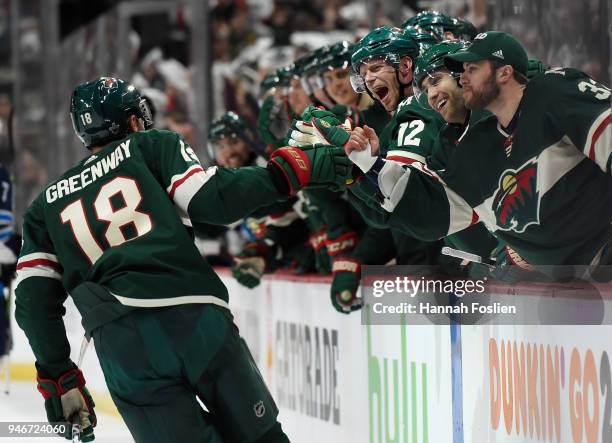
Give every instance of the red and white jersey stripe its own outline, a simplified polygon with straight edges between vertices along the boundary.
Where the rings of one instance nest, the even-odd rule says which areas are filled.
[[[47,253],[32,253],[20,257],[17,263],[17,274],[15,286],[16,288],[20,282],[30,277],[43,277],[55,279],[61,281],[62,277],[62,269],[59,263],[56,255]]]
[[[416,153],[410,151],[400,150],[389,150],[386,156],[386,160],[391,161],[397,162],[403,164],[411,164],[415,162],[426,163],[426,158]]]
[[[586,156],[593,161],[606,173],[612,172],[607,169],[609,160],[612,153],[612,136],[611,109],[607,109],[595,119],[588,133],[583,151]]]
[[[187,209],[190,202],[193,197],[198,191],[210,178],[216,174],[217,166],[204,170],[201,165],[197,164],[192,166],[182,173],[172,177],[170,184],[166,189],[169,196],[181,210],[187,213]]]

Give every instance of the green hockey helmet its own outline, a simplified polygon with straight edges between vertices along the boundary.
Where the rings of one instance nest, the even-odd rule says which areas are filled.
[[[109,77],[103,77],[97,80],[79,85],[74,90],[71,97],[70,114],[74,130],[83,143],[88,148],[95,146],[101,146],[111,141],[121,139],[129,133],[128,118],[132,114],[143,120],[145,129],[149,129],[153,124],[151,113],[146,101],[134,86],[120,79]]]
[[[321,60],[326,56],[330,49],[330,47],[326,45],[316,49],[311,53],[311,57],[303,66],[301,79],[304,89],[312,92],[321,89],[323,89],[324,85],[320,75],[322,71],[321,66]]]
[[[427,50],[416,60],[413,78],[413,89],[415,97],[420,104],[426,106],[427,98],[427,91],[423,86],[424,79],[428,77],[433,81],[437,80],[436,73],[442,69],[446,70],[443,75],[449,75],[458,80],[461,72],[449,72],[444,62],[445,57],[469,46],[469,43],[459,40],[447,40],[432,46]]]
[[[360,68],[363,64],[375,59],[382,59],[393,67],[397,71],[399,67],[402,56],[408,56],[415,60],[419,54],[419,44],[412,38],[411,33],[397,27],[383,26],[372,31],[360,40],[353,48],[353,52],[351,58],[352,71],[351,76],[351,83],[355,91],[359,93],[367,92],[365,81],[361,75]]]
[[[452,31],[456,38],[467,41],[472,41],[478,33],[478,31],[474,25],[470,22],[466,20],[458,18],[452,18],[455,23],[455,27],[453,31]]]
[[[275,70],[266,75],[260,84],[260,91],[262,94],[280,85],[281,81],[279,74],[277,70]]]
[[[353,50],[353,44],[347,41],[340,41],[330,46],[328,52],[321,57],[319,64],[320,68],[320,72],[322,72],[339,68],[344,69],[351,67],[351,58]]]
[[[420,87],[425,76],[442,68],[446,68],[444,61],[445,56],[455,53],[457,51],[468,47],[468,43],[458,40],[447,40],[432,46],[428,49],[416,60],[414,72],[414,82],[417,87]],[[458,76],[461,73],[453,73]]]
[[[260,84],[260,97],[264,96],[267,92],[274,88],[281,87],[287,87],[293,74],[292,71],[293,68],[291,64],[277,69],[266,75]]]
[[[310,65],[313,60],[314,56],[313,50],[302,55],[293,61],[291,65],[291,73],[293,79],[299,79],[302,87],[308,95],[311,95],[313,91],[306,80],[305,68]]]
[[[223,139],[228,138],[239,139],[245,142],[254,155],[258,154],[265,157],[265,149],[262,142],[248,126],[246,122],[239,115],[232,111],[228,111],[212,121],[208,133],[208,153],[211,159],[216,158],[217,150],[222,146],[218,143]]]
[[[304,66],[303,71],[303,75],[308,76],[316,75],[320,74],[321,70],[321,62],[327,55],[331,46],[325,45],[314,50],[311,54],[311,59]]]
[[[247,131],[247,127],[242,118],[232,111],[228,111],[216,119],[211,122],[208,137],[209,141],[213,142],[222,138],[236,136],[244,139],[250,141],[246,136]]]
[[[310,51],[294,60],[293,64],[292,73],[294,77],[300,77],[304,74],[306,66],[310,64],[312,60],[315,56],[314,51]]]
[[[445,39],[444,33],[447,31],[453,32],[456,26],[453,18],[437,11],[423,11],[406,21],[402,26],[403,27],[411,26],[416,27],[434,36],[437,41],[441,41]]]
[[[416,27],[410,26],[405,26],[404,29],[404,33],[411,38],[418,44],[419,50],[419,55],[423,54],[425,51],[438,42],[434,36],[429,33],[425,32],[420,29]]]

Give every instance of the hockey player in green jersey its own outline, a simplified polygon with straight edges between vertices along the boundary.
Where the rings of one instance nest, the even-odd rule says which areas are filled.
[[[479,219],[498,237],[528,261],[554,277],[565,278],[575,270],[559,268],[540,268],[547,265],[593,265],[610,263],[609,245],[612,214],[612,180],[610,173],[611,132],[610,123],[610,88],[573,69],[553,69],[527,80],[528,66],[527,56],[520,43],[508,34],[492,31],[478,35],[471,46],[445,57],[446,66],[453,72],[465,70],[461,75],[462,97],[467,107],[473,110],[486,109],[494,115],[480,121],[463,134],[452,162],[436,171],[423,164],[413,164],[400,179],[402,190],[387,221],[394,226],[404,225],[405,229],[415,228],[412,217],[417,207],[438,215],[430,225],[441,234],[461,229],[469,219]],[[426,202],[418,197],[425,194],[430,197]],[[446,106],[441,96],[436,105]]]
[[[433,46],[420,56],[416,63],[414,78],[415,97],[421,105],[430,107],[440,113],[447,123],[440,131],[438,139],[438,148],[433,150],[431,155],[427,157],[426,162],[429,169],[444,172],[457,154],[460,142],[466,132],[479,121],[489,116],[489,112],[481,109],[473,110],[466,108],[462,94],[462,89],[459,83],[460,72],[452,72],[446,68],[444,61],[445,57],[469,46],[467,42],[455,40],[448,40]],[[532,272],[534,268],[507,245],[501,244],[494,251],[495,268],[492,273],[492,277],[509,282],[521,280],[541,279],[541,274]],[[541,63],[537,61],[531,61],[532,70],[527,77],[538,75]],[[464,251],[464,246],[459,243],[455,247]],[[458,233],[453,238],[462,237]]]
[[[413,65],[419,54],[419,46],[436,43],[430,35],[420,33],[409,27],[405,29],[381,27],[368,34],[355,46],[352,56],[353,73],[352,80],[356,89],[373,95],[394,116],[379,136],[366,125],[362,128],[355,128],[349,136],[342,128],[337,128],[332,124],[323,125],[315,118],[305,130],[320,133],[321,138],[334,145],[344,146],[348,153],[370,181],[365,181],[358,177],[355,185],[350,188],[360,198],[370,203],[383,199],[382,203],[390,210],[401,193],[402,182],[395,190],[396,179],[404,174],[404,165],[423,161],[438,147],[438,133],[446,123],[437,112],[428,107],[421,106],[412,95]],[[434,240],[446,236],[427,232],[432,230],[424,213],[423,220],[419,220],[419,227],[405,232],[421,239]],[[470,252],[483,254],[491,251],[492,240],[481,225],[477,228],[485,239],[481,245],[474,245]],[[380,156],[363,155],[356,152],[368,138],[372,140],[376,151],[380,150]],[[476,223],[471,217],[464,228]],[[371,181],[376,185],[370,186]]]
[[[112,398],[137,442],[288,442],[276,419],[277,409],[229,314],[227,289],[196,248],[185,226],[190,221],[227,224],[262,206],[281,200],[304,186],[317,184],[332,187],[344,183],[349,164],[341,149],[310,149],[283,148],[276,150],[266,168],[252,167],[236,169],[202,168],[192,148],[175,132],[144,129],[151,124],[145,103],[135,88],[121,80],[107,77],[77,86],[72,96],[70,112],[76,133],[91,152],[89,156],[46,187],[27,210],[23,222],[23,245],[17,267],[16,296],[16,320],[27,336],[36,359],[38,389],[43,395],[49,422],[65,421],[78,414],[85,441],[92,441],[96,418],[81,370],[72,362],[63,321],[65,299],[69,293],[80,312],[86,334],[93,337],[98,357]],[[209,412],[204,414],[195,397],[204,401]]]
[[[257,120],[257,131],[262,140],[266,143],[266,148],[269,153],[276,149],[283,146],[285,134],[290,126],[293,116],[288,102],[287,93],[288,88],[292,75],[291,67],[287,66],[276,70],[266,76],[261,83],[260,86],[262,101]]]
[[[367,35],[355,46],[351,57],[353,73],[351,80],[355,89],[361,93],[366,93],[379,102],[392,117],[390,122],[382,129],[380,145],[388,161],[393,163],[398,169],[391,169],[392,174],[403,172],[403,165],[416,159],[421,160],[428,154],[438,132],[444,122],[437,113],[430,109],[425,109],[412,99],[412,68],[421,48],[436,42],[429,34],[421,33],[412,28],[402,29],[385,26],[377,29]],[[376,230],[371,230],[373,242],[368,241],[368,230],[364,235],[365,247],[358,247],[358,251],[343,253],[334,264],[334,281],[332,285],[332,303],[338,311],[346,313],[358,307],[360,302],[356,298],[360,264],[375,264],[380,257],[398,257],[401,263],[415,263],[415,257],[421,258],[420,264],[434,265],[441,246],[437,238],[431,238],[432,242],[424,241],[396,230],[382,236],[393,241],[377,245],[382,248],[387,244],[392,247],[378,253],[376,257],[368,257],[367,248],[381,236]],[[297,122],[290,144],[300,145],[305,142],[314,143],[321,142],[343,147],[350,142],[346,124],[341,127],[332,114],[312,110],[311,115],[302,114],[302,122]],[[373,181],[385,181],[384,176],[390,169],[376,169],[385,162],[363,168]],[[362,177],[350,188],[353,193],[366,193],[365,199],[377,199],[378,193],[369,194],[361,189],[369,189],[369,182]],[[366,123],[362,128],[353,128],[354,132],[377,132]],[[393,180],[393,174],[387,179]]]
[[[421,145],[430,145],[444,122],[436,112],[424,109],[412,100],[412,78],[413,62],[419,56],[420,44],[426,42],[435,43],[432,37],[427,34],[420,33],[412,28],[404,29],[383,26],[369,33],[353,48],[351,81],[355,90],[360,93],[367,93],[382,105],[392,118],[382,131],[380,145],[388,160],[401,163],[408,162],[415,154],[420,160],[423,156]],[[295,145],[321,142],[336,146],[343,146],[350,155],[353,143],[349,136],[346,125],[340,127],[333,123],[334,115],[330,113],[328,121],[324,115],[313,115],[309,121],[296,122],[296,130],[292,138],[296,141]],[[382,161],[369,164],[369,159],[359,167],[365,172],[376,178],[384,164]],[[353,132],[373,134],[375,130],[367,125],[355,128]],[[300,136],[300,130],[304,135]]]
[[[610,240],[612,236],[612,180],[610,168],[610,156],[612,149],[612,131],[610,121],[610,88],[573,69],[554,69],[527,81],[528,61],[523,46],[509,34],[491,31],[478,35],[471,46],[446,57],[446,65],[457,71],[463,62],[461,80],[465,105],[471,109],[485,109],[494,114],[468,131],[461,143],[472,148],[479,164],[488,165],[479,181],[478,189],[447,170],[443,180],[473,207],[487,226],[531,263],[543,265],[587,265],[610,264]],[[463,158],[456,167],[467,166]]]
[[[308,222],[312,229],[312,243],[317,259],[318,271],[329,272],[332,265],[338,256],[350,252],[356,245],[365,225],[361,217],[345,199],[345,192],[336,192],[324,189],[306,191],[301,193],[308,215]],[[354,111],[342,106],[330,106],[335,100],[330,93],[329,86],[322,81],[322,65],[325,70],[337,65],[341,70],[345,68],[346,58],[350,59],[350,46],[344,42],[336,45],[319,48],[306,57],[306,62],[299,58],[295,63],[296,67],[295,73],[300,76],[300,81],[304,84],[304,89],[309,89],[311,104],[301,114],[306,115],[312,110],[316,112],[325,107],[339,114],[343,121]],[[349,105],[353,104],[341,93],[338,98]],[[350,82],[347,76],[344,80],[350,89]],[[378,113],[382,113],[386,117],[384,110],[378,109]],[[373,118],[377,111],[368,115]],[[327,257],[322,256],[326,253]]]

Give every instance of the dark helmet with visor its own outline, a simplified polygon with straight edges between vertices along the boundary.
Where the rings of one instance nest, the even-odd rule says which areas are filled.
[[[71,97],[70,114],[74,130],[85,146],[89,148],[96,146],[102,146],[112,141],[124,138],[130,131],[128,119],[131,114],[143,120],[145,130],[153,127],[153,120],[146,100],[134,86],[120,79],[109,77],[103,77],[97,80],[79,85],[74,90]]]

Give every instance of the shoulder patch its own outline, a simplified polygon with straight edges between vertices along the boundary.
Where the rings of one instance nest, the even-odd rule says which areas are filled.
[[[397,111],[396,109],[396,114],[400,113],[401,110],[405,107],[411,104],[413,97],[414,96],[410,96],[398,104]]]

